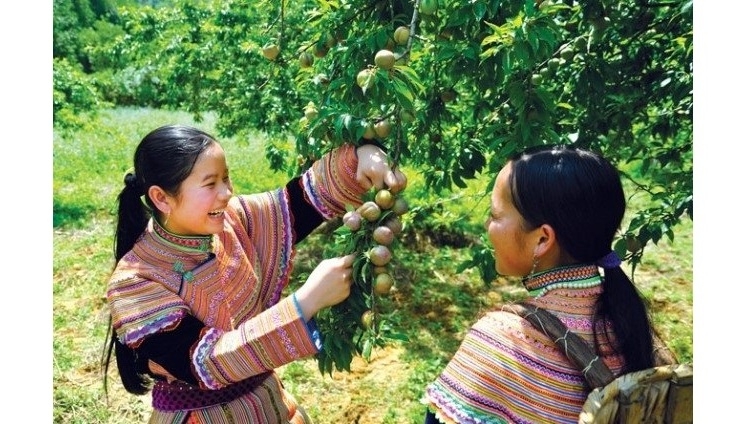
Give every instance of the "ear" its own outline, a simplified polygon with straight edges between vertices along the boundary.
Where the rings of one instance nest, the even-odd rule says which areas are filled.
[[[538,237],[534,251],[535,255],[540,258],[549,254],[555,250],[557,246],[557,240],[554,228],[548,224],[542,224],[537,230],[537,237]]]
[[[148,196],[157,209],[164,214],[170,214],[172,207],[172,199],[163,189],[156,185],[151,185],[147,191]]]

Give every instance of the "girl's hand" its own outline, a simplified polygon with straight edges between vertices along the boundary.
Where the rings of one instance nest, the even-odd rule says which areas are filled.
[[[340,303],[348,297],[353,280],[353,263],[355,259],[355,253],[350,255],[323,260],[312,272],[302,287],[297,290],[295,294],[306,321],[310,320],[320,309]]]
[[[389,163],[389,159],[385,152],[378,147],[373,145],[364,145],[357,148],[358,164],[356,178],[359,184],[365,189],[371,189],[372,187],[378,190],[386,187],[394,193],[402,192],[407,185],[407,179],[405,175],[396,168],[393,170]]]

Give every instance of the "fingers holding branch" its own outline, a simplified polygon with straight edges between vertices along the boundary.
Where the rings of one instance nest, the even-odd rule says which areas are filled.
[[[358,164],[356,178],[359,184],[366,190],[373,188],[377,190],[385,188],[389,188],[394,193],[401,191],[407,186],[407,177],[396,167],[393,168],[390,164],[388,155],[378,147],[373,145],[364,145],[357,148]]]

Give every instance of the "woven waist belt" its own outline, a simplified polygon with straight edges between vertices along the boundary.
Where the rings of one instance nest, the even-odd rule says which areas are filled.
[[[168,383],[164,381],[157,381],[152,388],[152,406],[156,409],[163,411],[193,410],[226,403],[236,399],[252,391],[271,375],[272,371],[254,376],[229,386],[214,390],[202,389],[196,386],[179,381]]]

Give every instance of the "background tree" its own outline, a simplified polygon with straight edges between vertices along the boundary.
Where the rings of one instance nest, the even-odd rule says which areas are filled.
[[[92,47],[101,44],[107,44],[124,33],[118,22],[115,3],[108,0],[54,0],[53,6],[53,120],[59,128],[73,128],[84,125],[86,121],[84,115],[96,112],[97,108],[105,105],[98,89],[98,80],[91,75],[97,70],[106,70],[110,71],[118,65],[109,61],[106,56],[91,55]]]
[[[384,145],[397,163],[415,168],[422,178],[427,195],[446,195],[484,174],[493,175],[503,166],[508,153],[536,144],[571,143],[599,151],[614,159],[641,191],[630,194],[649,198],[648,205],[631,216],[624,232],[615,242],[615,249],[636,266],[647,243],[673,238],[672,229],[684,215],[692,219],[693,51],[692,1],[542,0],[478,0],[327,0],[294,2],[178,1],[168,3],[128,5],[117,10],[118,29],[95,46],[89,37],[85,48],[74,48],[84,71],[89,73],[103,99],[118,104],[130,104],[189,110],[199,118],[204,111],[217,112],[220,136],[240,136],[259,130],[267,136],[267,155],[271,168],[295,173],[326,152],[346,142],[374,139]],[[63,52],[65,29],[89,24],[89,14],[72,7],[86,2],[56,2],[56,37]],[[490,250],[482,243],[473,244],[474,258],[460,267],[477,267],[486,282],[495,277]],[[416,227],[428,225],[435,205],[416,203],[413,223]]]

